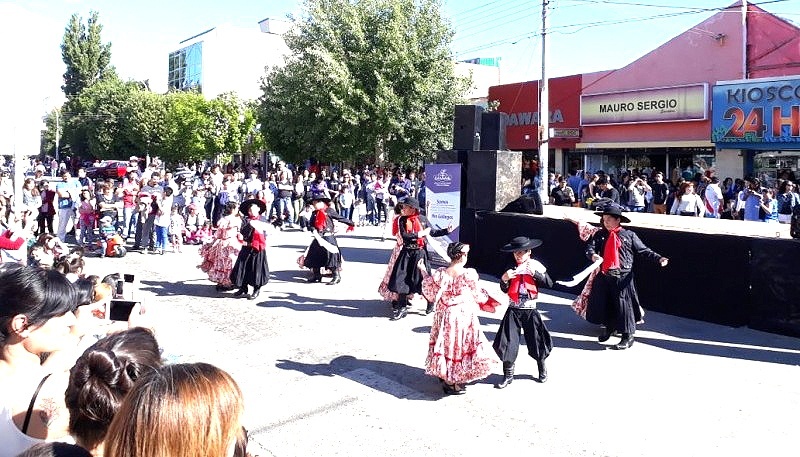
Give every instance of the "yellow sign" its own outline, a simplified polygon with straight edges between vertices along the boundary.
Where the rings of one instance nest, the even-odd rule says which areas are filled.
[[[663,122],[690,121],[706,120],[708,116],[708,83],[691,85],[596,94],[581,95],[581,125],[596,125]]]

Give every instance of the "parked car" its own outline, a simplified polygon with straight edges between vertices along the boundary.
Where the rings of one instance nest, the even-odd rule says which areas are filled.
[[[93,179],[103,178],[119,179],[123,178],[127,172],[130,163],[126,161],[103,161],[98,164],[90,167],[86,169],[87,177]]]

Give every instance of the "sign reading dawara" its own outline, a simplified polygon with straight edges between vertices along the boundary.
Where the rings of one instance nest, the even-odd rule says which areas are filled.
[[[711,139],[720,148],[776,149],[796,149],[800,143],[800,78],[791,78],[768,79],[722,82],[713,87],[713,105]]]
[[[461,201],[461,164],[427,164],[425,168],[426,202],[425,202],[427,218],[434,227],[445,228],[452,224],[456,229],[447,236],[438,239],[445,246],[451,242],[459,240],[459,232]]]
[[[708,83],[690,85],[582,95],[581,100],[581,125],[594,125],[690,121],[706,120],[708,116]]]

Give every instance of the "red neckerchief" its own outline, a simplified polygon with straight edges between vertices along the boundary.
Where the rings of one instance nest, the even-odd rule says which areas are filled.
[[[419,215],[415,214],[407,217],[406,222],[406,232],[411,233],[416,233],[420,232],[423,228],[419,219]],[[423,248],[425,245],[425,237],[417,237],[417,243],[420,248]]]
[[[511,278],[509,288],[508,294],[513,302],[518,303],[519,299],[519,289],[521,284],[523,284],[530,298],[534,299],[538,297],[538,289],[532,275],[526,274],[522,274]]]
[[[323,232],[326,226],[327,218],[326,212],[327,206],[326,208],[317,210],[317,213],[315,219],[315,227],[318,231]]]
[[[601,267],[601,271],[604,273],[611,269],[620,269],[619,250],[622,244],[622,242],[617,233],[623,228],[619,226],[614,229],[608,229],[609,235],[604,247],[603,256],[603,261]]]
[[[266,246],[265,239],[264,235],[262,231],[252,227],[253,229],[252,239],[250,243],[251,248],[256,251],[262,251]],[[250,215],[248,218],[250,221],[257,220],[261,217],[257,216]]]

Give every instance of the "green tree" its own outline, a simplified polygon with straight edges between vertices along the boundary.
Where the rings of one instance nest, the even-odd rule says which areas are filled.
[[[260,100],[260,124],[268,147],[288,160],[299,160],[312,155],[324,161],[368,161],[376,157],[394,162],[415,163],[430,156],[439,144],[450,144],[453,105],[459,102],[468,84],[467,80],[456,77],[449,49],[453,33],[440,11],[441,0],[305,0],[305,14],[294,22],[297,27],[286,37],[291,53],[284,67],[271,69],[262,80],[263,96]]]
[[[44,124],[44,128],[42,131],[40,150],[40,156],[54,156],[55,152],[55,136],[57,125],[56,119],[58,118],[59,135],[63,130],[63,115],[60,108],[55,108],[43,118]],[[59,138],[59,143],[63,143],[62,138]]]
[[[168,113],[168,107],[167,98],[163,95],[150,92],[146,84],[139,83],[139,90],[132,91],[121,111],[120,123],[123,134],[134,151],[131,155],[143,156],[150,154],[156,156],[161,156],[168,139],[166,122]]]
[[[88,155],[103,159],[122,159],[141,152],[138,144],[134,143],[136,136],[125,130],[131,126],[123,120],[130,114],[129,104],[136,93],[142,90],[137,82],[123,82],[114,77],[104,79],[81,91],[82,92],[67,102],[65,111],[64,135],[68,140],[73,154]]]
[[[62,52],[62,58],[67,68],[64,74],[64,84],[61,88],[67,96],[73,96],[100,80],[108,76],[114,75],[114,69],[110,66],[111,52],[111,43],[102,43],[101,37],[102,27],[99,21],[99,13],[92,11],[85,25],[79,15],[73,13],[65,30],[61,46]]]
[[[164,145],[159,155],[162,159],[173,162],[184,161],[194,161],[206,159],[211,155],[208,150],[205,136],[203,132],[213,127],[207,114],[207,102],[201,94],[194,92],[172,92],[166,95],[167,109],[165,127],[166,128]]]

